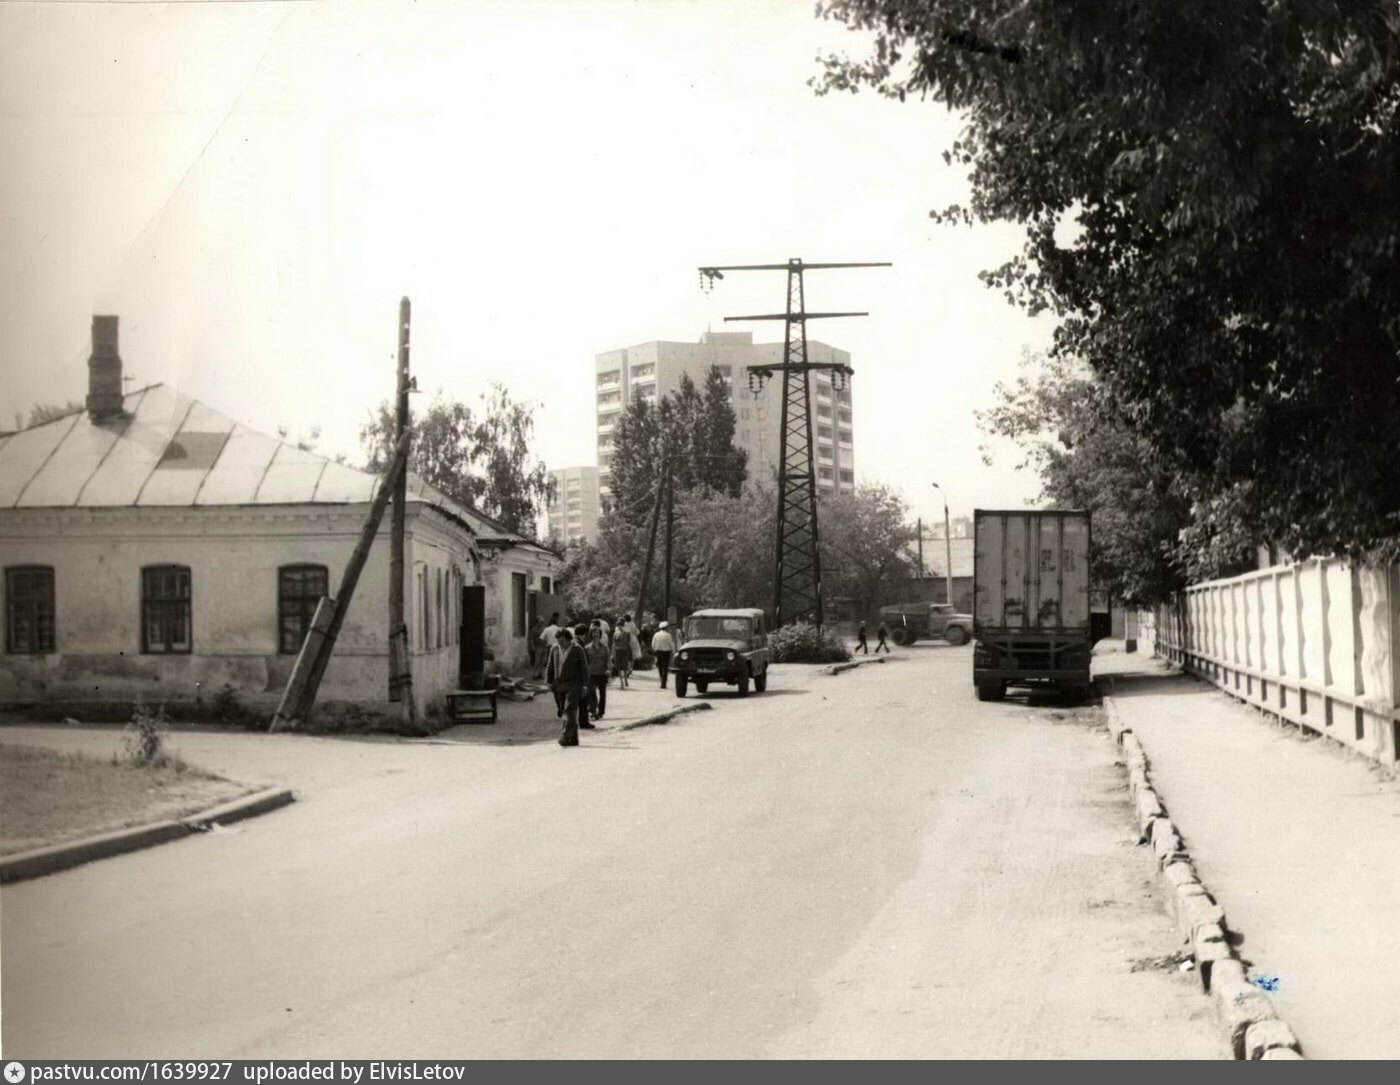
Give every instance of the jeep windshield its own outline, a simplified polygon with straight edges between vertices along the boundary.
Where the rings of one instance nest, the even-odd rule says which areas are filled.
[[[752,635],[753,624],[752,619],[744,617],[705,616],[689,618],[686,627],[687,639],[749,639]]]

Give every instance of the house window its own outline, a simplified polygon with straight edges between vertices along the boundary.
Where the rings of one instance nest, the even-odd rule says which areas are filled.
[[[526,605],[527,579],[524,573],[512,573],[512,588],[513,632],[515,636],[525,636],[527,632],[526,620]]]
[[[279,654],[295,654],[299,652],[312,623],[320,598],[328,595],[328,570],[324,565],[299,564],[280,567],[278,579]]]
[[[30,654],[55,652],[55,624],[54,573],[52,567],[40,566],[9,567],[5,574],[6,600],[6,652],[13,654]]]
[[[544,594],[551,594],[552,585],[551,578],[547,576],[541,576],[541,592]]]
[[[149,654],[188,654],[192,651],[191,574],[189,567],[176,565],[145,566],[142,570],[142,652]]]

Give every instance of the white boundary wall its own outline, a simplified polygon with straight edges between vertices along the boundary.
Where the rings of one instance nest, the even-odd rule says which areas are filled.
[[[1395,764],[1400,743],[1400,654],[1400,564],[1381,568],[1358,565],[1345,559],[1312,559],[1191,586],[1172,604],[1143,615],[1141,639],[1157,655],[1211,681],[1239,699],[1317,733],[1324,734],[1386,765]]]

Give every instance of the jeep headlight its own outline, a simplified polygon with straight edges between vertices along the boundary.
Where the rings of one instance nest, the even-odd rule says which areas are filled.
[[[678,658],[683,661],[688,660],[689,656],[688,651],[682,650],[680,653]]]
[[[730,661],[734,661],[737,657],[736,652],[732,650],[729,650],[726,655],[726,658]]]

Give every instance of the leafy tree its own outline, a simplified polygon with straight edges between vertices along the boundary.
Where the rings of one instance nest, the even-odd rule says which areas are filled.
[[[493,381],[490,394],[483,394],[478,412],[460,401],[449,401],[440,392],[422,415],[409,414],[414,434],[409,468],[457,502],[480,509],[513,531],[533,537],[537,516],[547,501],[552,487],[545,465],[530,454],[530,441],[533,434],[533,406],[514,402],[503,386]],[[366,469],[378,472],[386,470],[394,446],[395,414],[392,404],[385,400],[359,432],[367,457]]]
[[[1190,505],[1181,492],[1178,474],[1156,456],[1148,441],[1118,412],[1088,368],[1069,359],[1026,354],[1021,362],[1025,371],[1011,386],[998,385],[996,406],[976,413],[984,431],[1020,443],[1025,457],[1017,467],[1034,466],[1042,482],[1044,499],[1056,507],[1088,509],[1092,515],[1092,563],[1096,580],[1129,603],[1144,605],[1159,601],[1181,588],[1190,551],[1180,546],[1180,536],[1190,519]]]
[[[773,591],[776,500],[772,490],[753,484],[734,496],[701,486],[676,495],[671,602],[683,611],[704,607],[771,606]],[[854,494],[824,497],[819,508],[824,588],[828,600],[842,595],[871,600],[881,579],[895,579],[915,573],[905,548],[912,535],[903,503],[885,486],[862,486]],[[645,553],[648,524],[633,524],[619,516],[605,516],[597,545],[572,549],[560,582],[571,606],[593,612],[630,611],[635,605]],[[645,608],[660,613],[663,604],[662,538],[659,531]]]
[[[866,606],[875,601],[881,581],[917,576],[917,565],[910,558],[907,547],[916,534],[907,521],[907,507],[894,491],[881,484],[860,484],[853,493],[823,496],[819,500],[819,538],[822,562],[823,593],[827,600],[844,597],[862,600]]]
[[[609,482],[613,509],[631,523],[642,524],[649,517],[667,454],[671,455],[676,493],[700,489],[738,496],[746,476],[747,453],[733,445],[736,423],[727,385],[714,365],[707,374],[703,392],[687,374],[682,377],[679,388],[654,406],[637,397],[624,410],[614,432]]]
[[[776,503],[773,491],[754,484],[736,496],[714,490],[692,491],[677,507],[677,534],[686,554],[685,573],[687,593],[697,606],[771,606],[773,590]]]
[[[872,88],[897,98],[931,97],[960,112],[967,126],[944,158],[970,169],[972,206],[935,213],[942,222],[1011,221],[1026,228],[1023,253],[983,277],[1029,311],[1057,315],[1056,357],[1082,359],[1098,382],[1097,396],[1114,407],[1154,462],[1177,474],[1176,493],[1189,505],[1183,556],[1196,574],[1227,567],[1246,544],[1274,542],[1295,553],[1362,552],[1383,560],[1400,556],[1400,213],[1400,11],[1393,3],[1296,0],[1280,3],[1128,0],[821,0],[819,12],[873,36],[865,59],[826,57],[818,91]]]

